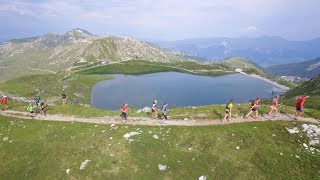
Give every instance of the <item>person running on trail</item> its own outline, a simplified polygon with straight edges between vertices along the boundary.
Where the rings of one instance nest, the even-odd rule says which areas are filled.
[[[62,105],[65,106],[67,102],[67,96],[65,92],[63,92],[62,95]]]
[[[166,101],[162,107],[162,114],[164,117],[166,121],[167,119],[167,108],[168,104]],[[162,118],[160,121],[160,124],[165,124]]]
[[[225,111],[226,112],[223,122],[224,124],[227,119],[230,123],[231,121],[231,116],[233,105],[233,100],[232,99],[226,104]]]
[[[32,118],[36,116],[35,115],[34,113],[35,113],[33,109],[32,103],[29,103],[28,107],[27,105],[27,110],[31,115]]]
[[[127,116],[128,104],[124,104],[121,108],[122,109],[120,109],[122,114],[121,115],[123,121],[121,122],[126,123],[127,121]]]
[[[158,116],[157,107],[156,108],[157,104],[157,100],[154,100],[153,104],[152,105],[151,112],[152,110],[152,119],[154,119]]]
[[[255,112],[255,117],[253,118],[258,119],[258,108],[260,100],[258,97],[256,100],[252,102],[250,110],[248,114],[246,114],[244,118],[247,119],[245,118],[249,118],[248,117],[251,113]]]
[[[37,106],[39,105],[41,98],[39,97],[35,97],[35,102]]]
[[[297,117],[301,116],[304,112],[304,104],[309,96],[306,96],[304,95],[300,97],[297,99],[296,107],[296,111],[294,115],[294,119],[297,120]]]
[[[270,117],[273,111],[275,112],[274,117],[278,116],[277,115],[278,110],[277,106],[279,105],[278,101],[280,97],[281,96],[276,96],[272,101],[272,103],[270,107],[271,108],[269,114],[268,114]]]
[[[8,97],[7,96],[3,96],[1,99],[2,112],[3,111],[4,111],[8,109]]]
[[[42,115],[46,116],[46,110],[45,112],[46,103],[42,102],[41,103],[40,101],[38,106],[40,109],[39,113]]]

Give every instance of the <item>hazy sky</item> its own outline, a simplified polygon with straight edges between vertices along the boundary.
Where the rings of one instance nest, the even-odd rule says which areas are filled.
[[[312,39],[320,36],[320,0],[152,0],[78,0],[24,0],[0,0],[0,40],[5,39],[35,36],[45,34],[49,32],[58,33],[62,33],[77,28],[85,29],[94,34],[101,35],[109,34],[129,36],[145,40],[171,40],[202,37],[229,37],[248,36],[267,35],[280,36],[290,40],[301,40]]]

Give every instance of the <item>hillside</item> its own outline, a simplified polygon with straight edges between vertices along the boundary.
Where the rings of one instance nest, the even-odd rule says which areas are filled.
[[[300,95],[318,96],[320,96],[320,75],[316,76],[318,77],[315,77],[309,81],[305,82],[301,85],[289,91],[285,94],[285,97],[289,98],[294,97]]]
[[[49,34],[39,37],[12,40],[0,45],[0,82],[17,77],[25,75],[47,73],[52,73],[63,70],[85,66],[95,66],[115,62],[134,60],[142,60],[162,62],[172,62],[177,60],[181,61],[182,59],[173,54],[152,46],[150,44],[126,37],[107,36],[101,37],[95,36],[84,30],[76,29],[61,35],[53,34]]]
[[[262,36],[264,37],[250,38],[245,37],[235,38],[205,38],[180,40],[176,41],[158,42],[157,43],[160,47],[187,52],[192,55],[202,57],[211,60],[224,59],[233,56],[239,56],[244,58],[253,60],[256,63],[264,67],[272,65],[289,63],[296,62],[300,62],[306,59],[313,59],[320,56],[320,38],[308,41],[290,41],[279,37],[269,36]]]
[[[316,59],[311,60],[298,63],[294,63],[286,64],[271,66],[265,69],[267,70],[271,73],[278,76],[296,76],[306,78],[311,78],[315,77],[320,74],[320,58],[316,58]]]

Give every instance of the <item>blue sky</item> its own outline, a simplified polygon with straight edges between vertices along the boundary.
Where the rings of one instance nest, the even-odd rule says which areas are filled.
[[[6,39],[36,36],[51,32],[61,34],[76,28],[80,28],[85,29],[94,34],[101,35],[111,34],[116,35],[128,36],[144,40],[172,40],[203,37],[222,37],[256,36],[265,35],[279,36],[291,40],[305,40],[320,37],[320,13],[319,9],[320,5],[320,0],[152,0],[87,0],[89,1],[82,0],[78,1],[72,0],[24,0],[0,0],[0,40]]]

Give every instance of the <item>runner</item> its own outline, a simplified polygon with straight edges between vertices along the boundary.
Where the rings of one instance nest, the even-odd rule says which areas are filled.
[[[7,96],[3,96],[1,99],[2,112],[3,111],[4,111],[8,109],[8,97]]]
[[[32,119],[33,118],[35,117],[35,113],[33,109],[32,103],[29,103],[28,107],[27,105],[27,110],[31,115]]]
[[[244,118],[246,118],[244,119],[248,118],[249,115],[253,112],[255,112],[255,117],[253,118],[258,119],[258,109],[257,109],[259,105],[260,100],[258,97],[256,100],[252,102],[251,106],[250,111],[247,115],[246,114]]]
[[[297,117],[301,116],[304,112],[304,104],[306,101],[306,99],[310,96],[306,96],[304,95],[300,97],[299,97],[296,104],[296,111],[294,115],[294,119],[297,120]]]
[[[121,114],[123,121],[123,123],[126,123],[127,121],[127,116],[128,104],[124,104],[121,108],[120,111],[121,109],[122,114]]]
[[[65,106],[67,101],[67,96],[65,92],[63,92],[62,95],[62,102],[63,106]]]
[[[281,96],[276,96],[272,101],[272,103],[270,107],[271,108],[269,114],[268,114],[270,117],[273,111],[275,112],[274,118],[275,117],[277,116],[278,109],[277,106],[279,105],[278,102],[278,101],[280,97]]]
[[[39,103],[38,107],[40,108],[40,112],[38,112],[42,115],[46,116],[46,111],[44,110],[46,106],[46,103],[40,102]]]
[[[223,123],[227,120],[228,116],[229,116],[229,117],[228,121],[231,122],[231,115],[233,104],[233,100],[232,99],[226,104],[225,111],[226,113],[224,118]]]
[[[41,98],[39,97],[35,97],[35,104],[38,106],[40,102]]]
[[[162,114],[164,117],[166,121],[167,119],[167,108],[168,104],[169,103],[165,102],[162,108]],[[160,124],[165,124],[162,118],[160,121]]]
[[[157,106],[157,100],[154,100],[153,104],[152,105],[151,112],[152,110],[152,119],[155,119],[156,118],[158,114],[156,104]]]

